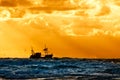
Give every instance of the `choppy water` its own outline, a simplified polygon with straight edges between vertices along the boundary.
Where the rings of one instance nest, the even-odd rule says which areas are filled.
[[[0,78],[3,79],[78,79],[83,80],[81,79],[88,80],[94,80],[92,79],[99,80],[97,79],[101,80],[105,79],[107,80],[114,79],[114,80],[119,78],[120,80],[120,64],[119,62],[115,63],[112,61],[97,60],[93,60],[73,59],[56,59],[58,60],[53,59],[49,60],[40,59],[34,60],[36,59],[0,59]]]

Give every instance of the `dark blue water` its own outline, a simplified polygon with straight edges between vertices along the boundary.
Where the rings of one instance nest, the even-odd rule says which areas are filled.
[[[109,61],[99,60],[94,60],[72,59],[50,59],[52,60],[36,59],[37,60],[33,59],[0,59],[0,78],[3,79],[39,79],[58,79],[67,79],[65,78],[74,79],[81,79],[90,80],[91,78],[98,79],[116,79],[120,78],[120,63],[118,62]]]

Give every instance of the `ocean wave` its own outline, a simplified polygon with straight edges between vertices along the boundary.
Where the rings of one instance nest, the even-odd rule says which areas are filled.
[[[106,61],[92,60],[73,59],[56,59],[58,60],[53,59],[49,60],[41,59],[0,59],[0,76],[1,78],[10,79],[27,79],[40,78],[44,78],[57,77],[57,78],[69,76],[74,77],[81,78],[80,76],[88,77],[93,76],[100,76],[105,77],[103,76],[118,78],[116,77],[120,77],[120,64]],[[100,74],[104,74],[105,75],[100,75]]]
[[[64,68],[62,69],[71,68],[80,68],[78,66],[72,65],[57,65],[59,66],[54,66],[55,69],[57,69]]]

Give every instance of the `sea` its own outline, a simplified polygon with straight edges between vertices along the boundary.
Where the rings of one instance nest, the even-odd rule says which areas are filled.
[[[65,58],[47,59],[31,59],[23,58],[25,59],[13,58],[1,58],[0,61],[0,80],[120,80],[120,59],[81,59],[69,58]]]

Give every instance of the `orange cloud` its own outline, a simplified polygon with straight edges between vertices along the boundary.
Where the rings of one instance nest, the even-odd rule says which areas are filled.
[[[113,0],[113,3],[115,3],[115,5],[120,6],[120,1],[118,0]]]
[[[29,57],[30,53],[30,47],[33,46],[36,51],[41,51],[44,46],[45,42],[50,48],[51,52],[53,52],[55,56],[62,57],[66,56],[71,57],[89,57],[96,58],[96,57],[100,58],[105,58],[120,57],[119,52],[120,52],[119,48],[120,42],[119,43],[120,37],[120,26],[119,22],[120,22],[119,16],[120,8],[117,3],[119,3],[119,1],[111,0],[110,1],[106,0],[97,1],[97,0],[48,0],[15,0],[14,2],[10,0],[1,0],[0,15],[0,38],[1,36],[0,42],[0,46],[2,49],[0,54],[1,56],[0,57]]]
[[[111,11],[109,7],[107,6],[103,6],[100,11],[97,15],[97,16],[101,16],[110,14]]]
[[[19,0],[13,0],[15,1],[11,0],[1,0],[0,2],[0,6],[6,7],[10,7],[23,6],[27,6],[31,5],[31,2],[27,0],[21,0],[23,1]]]
[[[10,7],[14,7],[18,4],[16,4],[16,0],[15,1],[14,3],[12,0],[1,0],[0,4],[1,6]]]

